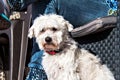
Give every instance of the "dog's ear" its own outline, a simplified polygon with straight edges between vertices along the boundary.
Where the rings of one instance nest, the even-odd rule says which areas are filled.
[[[73,30],[73,25],[71,24],[67,21],[66,20],[66,25],[68,29],[69,32]]]
[[[31,38],[35,37],[34,31],[34,27],[32,25],[28,32],[28,37]]]

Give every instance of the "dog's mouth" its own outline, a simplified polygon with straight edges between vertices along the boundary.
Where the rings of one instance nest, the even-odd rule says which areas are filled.
[[[45,51],[51,51],[59,49],[58,48],[57,44],[51,43],[47,43],[43,45]]]
[[[58,48],[57,44],[52,43],[48,43],[43,45],[44,49],[44,51],[51,55],[54,55],[59,52],[59,48]]]

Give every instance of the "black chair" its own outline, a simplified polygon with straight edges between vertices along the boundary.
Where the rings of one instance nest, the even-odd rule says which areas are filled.
[[[79,42],[81,48],[85,48],[85,49],[89,50],[96,55],[98,55],[101,59],[102,60],[101,63],[103,63],[107,64],[107,65],[113,73],[115,77],[116,80],[120,80],[120,12],[119,12],[120,10],[118,9],[118,13],[117,17],[113,16],[106,17],[98,19],[95,20],[85,25],[75,29],[71,32],[72,37],[77,41]],[[102,24],[101,22],[102,20]]]

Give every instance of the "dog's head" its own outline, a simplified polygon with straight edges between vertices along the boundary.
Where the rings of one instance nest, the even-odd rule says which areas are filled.
[[[60,49],[60,45],[65,41],[63,40],[67,40],[69,36],[68,32],[72,30],[73,28],[73,27],[69,22],[65,20],[62,16],[53,14],[48,14],[50,15],[41,15],[35,19],[33,24],[31,28],[30,27],[28,37],[33,38],[31,37],[35,37],[36,38],[36,42],[38,43],[40,49],[43,50],[48,51],[52,50],[56,50]]]

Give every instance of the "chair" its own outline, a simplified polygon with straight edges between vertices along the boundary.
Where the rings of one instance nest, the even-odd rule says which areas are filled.
[[[27,10],[18,12],[14,11],[12,11],[12,15],[13,13],[12,17],[9,17],[13,19],[12,21],[11,19],[11,27],[7,29],[1,30],[0,31],[0,35],[6,35],[8,36],[9,48],[10,59],[9,63],[8,67],[9,65],[9,70],[6,72],[7,76],[7,80],[23,80],[24,71],[25,65],[26,56],[27,52],[28,40],[27,36],[28,34],[28,30],[30,26],[31,18],[31,6],[30,4],[27,8]],[[2,41],[4,41],[3,39]]]

